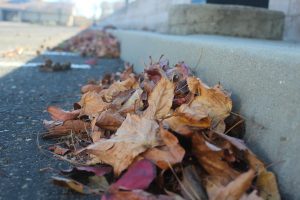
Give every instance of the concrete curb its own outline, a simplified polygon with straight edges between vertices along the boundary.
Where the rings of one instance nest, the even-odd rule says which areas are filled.
[[[121,56],[123,60],[133,63],[137,71],[142,71],[150,55],[157,60],[162,53],[172,64],[183,60],[190,66],[194,66],[197,74],[202,80],[211,85],[221,82],[227,90],[231,91],[234,102],[234,110],[247,117],[247,131],[245,139],[255,153],[264,158],[267,164],[285,161],[275,165],[271,168],[276,172],[284,199],[297,199],[300,195],[299,187],[300,183],[300,176],[297,175],[300,170],[300,160],[298,155],[300,151],[300,81],[300,45],[289,43],[260,40],[256,40],[216,36],[201,35],[195,36],[174,36],[138,31],[130,31],[116,30],[112,32],[121,42]]]

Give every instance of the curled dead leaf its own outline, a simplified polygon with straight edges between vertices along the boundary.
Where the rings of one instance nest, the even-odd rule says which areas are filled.
[[[94,92],[96,91],[91,91],[93,92],[89,92],[83,95],[79,103],[80,104],[82,108],[80,113],[81,117],[82,115],[86,115],[88,116],[98,114],[108,108],[109,104],[103,101],[102,95],[99,93]]]
[[[101,128],[109,130],[117,130],[121,125],[125,119],[125,118],[118,113],[117,112],[113,112],[110,110],[109,110],[102,112],[96,119],[96,125]]]
[[[189,104],[189,106],[194,112],[199,113],[207,113],[209,117],[211,117],[214,122],[217,123],[220,121],[225,119],[230,114],[232,107],[232,102],[229,96],[223,89],[220,84],[212,88],[210,88],[194,77],[192,77],[187,79],[188,86],[191,92],[199,95],[200,96],[196,96],[194,100]]]
[[[148,103],[149,105],[143,116],[149,119],[160,119],[167,115],[171,109],[172,103],[174,96],[174,85],[172,82],[165,78],[161,78],[157,85],[156,85],[149,98],[148,99]]]
[[[102,89],[102,87],[98,85],[94,84],[88,84],[81,87],[81,93],[84,94],[88,92],[96,91],[94,92],[99,93]]]
[[[136,156],[150,148],[154,147],[159,145],[158,138],[158,130],[159,126],[155,121],[140,117],[136,115],[132,115],[128,114],[125,120],[117,131],[114,138],[113,136],[111,139],[102,139],[95,143],[87,147],[87,152],[96,156],[98,160],[99,160],[114,167],[114,174],[118,175],[124,170],[132,163]]]
[[[281,198],[278,189],[276,178],[274,174],[265,170],[258,174],[256,182],[256,186],[258,190],[261,197],[266,200],[280,200]]]
[[[135,86],[136,82],[136,79],[133,77],[131,77],[125,80],[120,82],[116,82],[111,85],[108,89],[102,91],[106,91],[104,93],[104,97],[106,101],[107,102],[111,102],[115,96],[121,92],[131,89]]]
[[[193,153],[202,167],[203,167],[208,174],[213,176],[217,176],[221,178],[224,184],[228,183],[236,178],[240,173],[232,168],[225,160],[224,162],[223,155],[224,155],[222,151],[215,151],[208,147],[202,135],[198,134],[194,134],[192,137],[192,149]]]
[[[78,181],[75,180],[70,178],[60,177],[52,177],[53,183],[59,186],[67,188],[82,194],[100,194],[104,192],[108,189],[109,186],[105,178],[106,177],[100,176],[90,176],[92,177],[88,177],[88,184],[86,185],[83,184]]]
[[[68,135],[72,133],[77,134],[81,133],[82,132],[86,132],[86,130],[90,128],[90,123],[81,121],[82,120],[68,120],[63,123],[57,124],[55,122],[51,122],[55,125],[50,126],[48,121],[47,123],[48,123],[46,128],[48,129],[48,133],[44,134],[43,137],[43,138],[47,139],[60,137]]]
[[[208,195],[210,200],[238,200],[242,198],[251,185],[253,179],[255,175],[255,173],[252,169],[247,172],[243,173],[240,175],[234,180],[225,186],[224,187],[222,183],[216,182],[211,179],[207,181],[206,187]]]
[[[185,154],[185,151],[180,145],[177,138],[173,134],[166,130],[161,127],[159,132],[160,140],[162,140],[162,144],[158,147],[155,147],[148,150],[142,154],[142,156],[154,162],[156,165],[162,169],[168,169],[170,165],[173,165],[181,162]]]
[[[66,111],[62,109],[55,106],[49,106],[47,109],[47,110],[51,116],[53,120],[65,121],[70,120],[76,119],[79,115],[80,114],[80,110],[68,111]]]
[[[55,146],[52,146],[48,149],[54,152],[53,153],[57,154],[58,155],[62,155],[62,156],[66,154],[66,153],[70,151],[70,149],[67,149],[62,147],[58,145],[53,145]]]
[[[193,100],[191,104],[183,104],[178,108],[175,111],[172,117],[168,118],[169,119],[164,120],[164,123],[168,125],[170,129],[182,135],[189,136],[194,132],[193,129],[204,129],[212,127],[211,122],[211,118],[209,115],[209,110],[204,108],[199,108],[193,104]]]
[[[159,195],[155,196],[155,195],[149,193],[142,190],[123,191],[117,190],[118,191],[109,192],[103,195],[102,196],[101,200],[121,200],[119,199],[126,200],[176,200],[176,198],[174,197],[169,196],[165,195]]]

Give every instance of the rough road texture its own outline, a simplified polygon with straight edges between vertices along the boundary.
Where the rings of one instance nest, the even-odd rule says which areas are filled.
[[[0,170],[0,199],[54,199],[99,199],[99,197],[91,196],[83,196],[53,185],[50,178],[53,172],[50,168],[57,169],[66,168],[68,164],[54,159],[42,153],[37,146],[37,134],[44,131],[42,124],[42,120],[49,117],[45,110],[48,105],[57,105],[67,109],[72,108],[72,102],[79,100],[80,90],[80,86],[85,83],[90,79],[98,79],[106,73],[116,71],[124,64],[119,60],[101,59],[98,65],[90,70],[76,69],[64,72],[47,73],[41,72],[36,68],[9,68],[0,66]],[[83,63],[85,59],[78,57],[51,57],[55,61],[70,61],[77,64]],[[33,57],[27,62],[35,62],[42,59],[41,57]],[[67,31],[59,27],[56,32]],[[38,29],[34,31],[43,31],[43,26]],[[39,45],[38,41],[32,45]],[[14,60],[20,60],[17,56]],[[43,140],[40,145],[43,145]],[[53,30],[52,35],[55,31]]]

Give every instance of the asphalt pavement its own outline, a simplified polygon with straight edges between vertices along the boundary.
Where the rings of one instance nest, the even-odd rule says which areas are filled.
[[[42,124],[42,119],[50,119],[45,110],[48,105],[56,105],[68,109],[72,108],[73,103],[80,99],[80,87],[91,79],[97,80],[106,73],[115,72],[121,69],[123,65],[122,61],[118,59],[100,59],[97,65],[89,69],[73,69],[68,71],[47,73],[48,72],[41,72],[35,67],[10,66],[9,63],[15,62],[20,63],[33,63],[42,62],[49,57],[55,62],[70,62],[73,64],[84,64],[88,58],[84,58],[74,55],[70,56],[54,55],[42,55],[38,56],[34,53],[38,50],[43,51],[47,47],[52,47],[75,34],[81,31],[80,29],[59,27],[46,27],[34,25],[7,23],[0,23],[0,55],[8,51],[12,51],[16,48],[23,48],[22,54],[6,57],[0,56],[0,200],[21,199],[44,199],[48,200],[61,199],[99,199],[99,197],[82,195],[70,191],[56,186],[51,183],[51,176],[55,173],[51,169],[60,169],[68,167],[67,163],[55,159],[42,153],[37,146],[36,138],[38,133],[45,131]]]

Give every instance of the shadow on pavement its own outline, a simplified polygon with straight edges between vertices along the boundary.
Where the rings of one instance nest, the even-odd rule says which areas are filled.
[[[50,178],[53,173],[52,169],[56,169],[66,168],[68,164],[54,159],[41,153],[37,147],[37,134],[44,131],[42,123],[42,119],[50,119],[45,110],[48,105],[57,105],[67,109],[72,108],[72,103],[78,101],[80,97],[80,86],[86,83],[89,79],[93,79],[97,80],[106,73],[115,72],[123,67],[123,62],[118,59],[99,59],[98,65],[90,69],[73,69],[68,71],[47,73],[48,72],[40,72],[38,68],[20,67],[16,68],[11,71],[7,68],[0,67],[0,139],[0,199],[46,199],[50,200],[59,199],[96,199],[101,197],[79,195],[59,187],[52,184]],[[69,62],[79,64],[84,63],[86,59],[76,56],[46,56],[56,62]],[[38,56],[26,62],[30,63],[43,62],[46,57]]]

